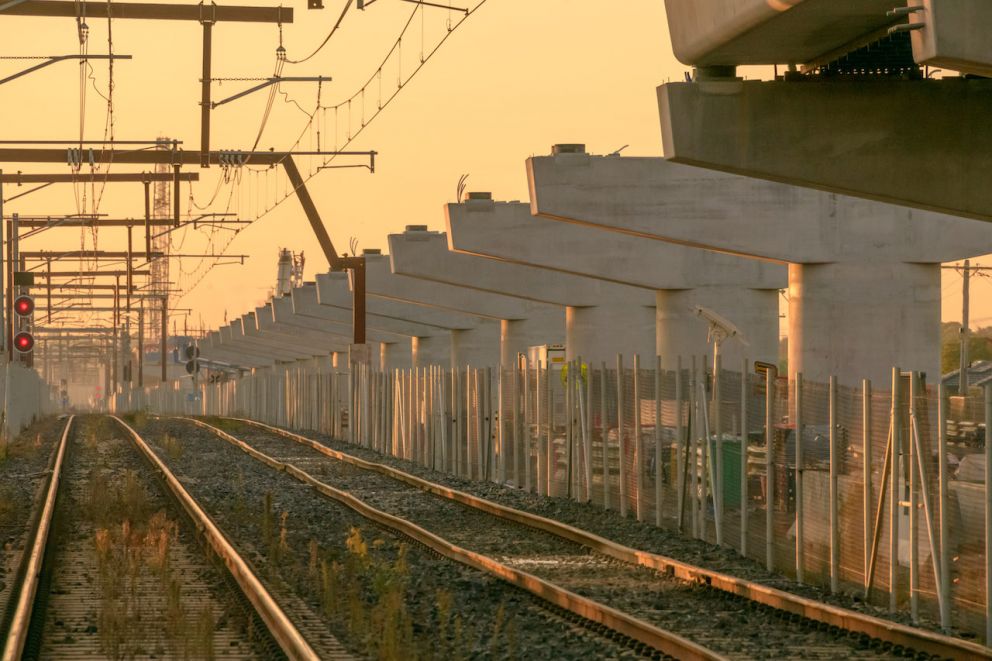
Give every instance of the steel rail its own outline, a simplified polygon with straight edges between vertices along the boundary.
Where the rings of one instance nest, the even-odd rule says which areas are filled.
[[[21,658],[29,631],[33,605],[40,581],[45,551],[55,509],[55,503],[61,479],[69,432],[75,416],[69,415],[60,439],[46,492],[43,508],[31,542],[27,563],[10,626],[1,657],[2,661],[16,661]]]
[[[979,644],[930,631],[916,628],[803,597],[755,582],[700,567],[650,552],[634,549],[564,523],[503,505],[429,481],[386,465],[368,461],[327,447],[314,440],[274,426],[245,418],[226,418],[266,430],[308,446],[327,456],[366,470],[379,473],[420,489],[515,523],[553,534],[623,562],[642,566],[691,582],[706,585],[785,612],[881,640],[896,645],[945,658],[964,659],[990,659],[992,650]]]
[[[169,489],[194,522],[212,548],[228,569],[287,657],[292,660],[298,659],[319,660],[319,657],[251,569],[213,521],[186,490],[175,476],[134,429],[115,414],[110,417],[123,427],[131,436],[136,446],[163,478]]]
[[[211,432],[257,460],[278,471],[283,472],[312,487],[321,494],[342,504],[375,523],[409,538],[442,556],[476,570],[490,574],[528,592],[542,600],[592,622],[599,624],[663,653],[684,660],[722,660],[724,657],[696,643],[618,610],[579,595],[531,574],[506,565],[488,556],[462,548],[407,520],[379,510],[351,494],[320,481],[308,473],[290,464],[282,462],[260,451],[222,430],[197,419],[179,416],[173,418],[187,421]]]

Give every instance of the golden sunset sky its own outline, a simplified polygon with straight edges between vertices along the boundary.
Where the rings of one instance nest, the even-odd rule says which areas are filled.
[[[658,83],[682,78],[687,68],[672,56],[662,0],[610,3],[581,0],[489,0],[458,29],[388,107],[348,147],[379,152],[375,175],[359,169],[323,170],[308,184],[338,251],[346,250],[352,236],[362,248],[386,248],[385,236],[413,223],[443,230],[442,204],[454,200],[459,176],[469,173],[468,190],[491,190],[497,199],[526,199],[525,158],[563,142],[584,142],[593,153],[606,153],[628,144],[624,155],[660,155],[662,149],[655,90]],[[201,29],[196,22],[116,20],[112,24],[113,52],[135,58],[114,63],[114,134],[117,139],[148,140],[167,135],[184,141],[185,150],[198,150]],[[297,202],[292,197],[235,236],[226,230],[176,232],[173,251],[198,252],[226,248],[230,253],[250,255],[245,266],[227,265],[208,270],[211,260],[172,261],[173,281],[187,293],[174,305],[195,310],[189,325],[212,327],[263,302],[274,283],[278,247],[306,252],[307,280],[327,266]],[[321,104],[330,106],[352,96],[370,76],[375,78],[364,99],[366,118],[382,100],[436,43],[460,14],[391,0],[378,0],[364,11],[351,10],[328,45],[305,64],[284,66],[282,76],[333,76],[333,82],[322,85]],[[0,139],[79,140],[81,119],[80,66],[68,61],[1,86]],[[273,74],[280,30],[274,25],[223,23],[214,28],[213,77],[266,77]],[[202,206],[217,194],[210,211],[232,211],[249,220],[281,198],[287,184],[281,171],[242,173],[240,186],[223,181],[220,167],[203,171],[193,190],[194,201]],[[5,17],[0,24],[0,56],[75,54],[79,52],[75,19]],[[213,111],[213,148],[249,150],[255,141],[269,96],[264,90]],[[346,0],[325,0],[325,10],[309,11],[301,0],[292,1],[296,23],[283,26],[283,43],[291,60],[305,57],[322,41],[341,12]],[[305,130],[309,118],[296,106],[277,94],[258,148],[285,150],[302,134],[298,149],[316,148],[316,130]],[[56,215],[94,209],[90,190],[62,184],[8,203],[4,213]],[[107,130],[107,102],[93,89],[107,95],[107,62],[93,61],[92,79],[85,76],[84,139],[103,140]],[[97,210],[112,217],[142,217],[143,207],[141,184],[117,184],[104,191]],[[73,229],[46,232],[25,242],[26,250],[92,248],[93,237]],[[973,319],[992,321],[992,289],[984,277],[973,286]],[[949,272],[944,280],[944,319],[958,319],[960,312],[960,277]],[[315,83],[285,83],[281,89],[309,113],[318,101]],[[108,53],[108,21],[90,18],[89,53]],[[413,12],[417,12],[402,44],[402,73],[394,55],[375,77],[380,62]],[[318,112],[322,148],[335,146],[335,111]],[[97,236],[100,249],[122,249],[125,230],[105,229]],[[66,165],[2,164],[5,171],[66,172]],[[213,88],[214,100],[236,93],[255,82],[226,82]],[[347,107],[337,112],[337,145],[348,135]],[[0,78],[33,63],[16,60],[0,61]],[[361,126],[361,96],[351,106],[352,133]],[[306,175],[318,162],[300,158],[298,163]],[[7,186],[5,197],[21,192]]]

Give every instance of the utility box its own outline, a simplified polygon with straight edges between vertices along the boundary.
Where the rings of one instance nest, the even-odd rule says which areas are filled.
[[[529,366],[549,366],[559,372],[566,362],[565,346],[562,344],[547,344],[528,347],[528,362]]]

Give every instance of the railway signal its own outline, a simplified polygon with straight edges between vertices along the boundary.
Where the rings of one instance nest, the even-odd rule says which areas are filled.
[[[198,373],[200,368],[198,359],[200,352],[198,347],[192,344],[185,347],[185,356],[187,360],[185,367],[187,373],[192,375]]]
[[[12,304],[15,320],[13,346],[18,353],[29,360],[35,343],[31,328],[35,306],[34,298],[27,295],[21,295],[16,297]]]

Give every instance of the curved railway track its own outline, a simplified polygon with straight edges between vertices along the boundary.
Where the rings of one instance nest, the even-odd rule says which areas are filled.
[[[509,570],[530,576],[525,580],[508,578],[525,589],[535,581],[587,599],[579,610],[560,600],[558,605],[603,623],[603,612],[626,614],[628,627],[666,631],[677,639],[695,642],[700,650],[730,658],[896,658],[900,657],[972,659],[989,658],[989,651],[980,645],[843,609],[661,556],[632,549],[562,523],[517,510],[436,484],[387,466],[338,452],[304,436],[249,420],[234,419],[246,427],[239,438],[201,421],[183,418],[215,433],[272,467],[284,471],[333,497],[360,500],[367,506],[431,532],[446,544],[468,552],[499,559],[493,573]],[[623,633],[645,643],[644,634],[628,630]],[[314,473],[330,484],[322,485]]]
[[[104,416],[71,417],[66,420],[32,523],[1,633],[3,661],[20,659],[127,658],[140,657],[321,659],[263,586],[246,562],[235,552],[215,525],[135,431],[118,419]]]

